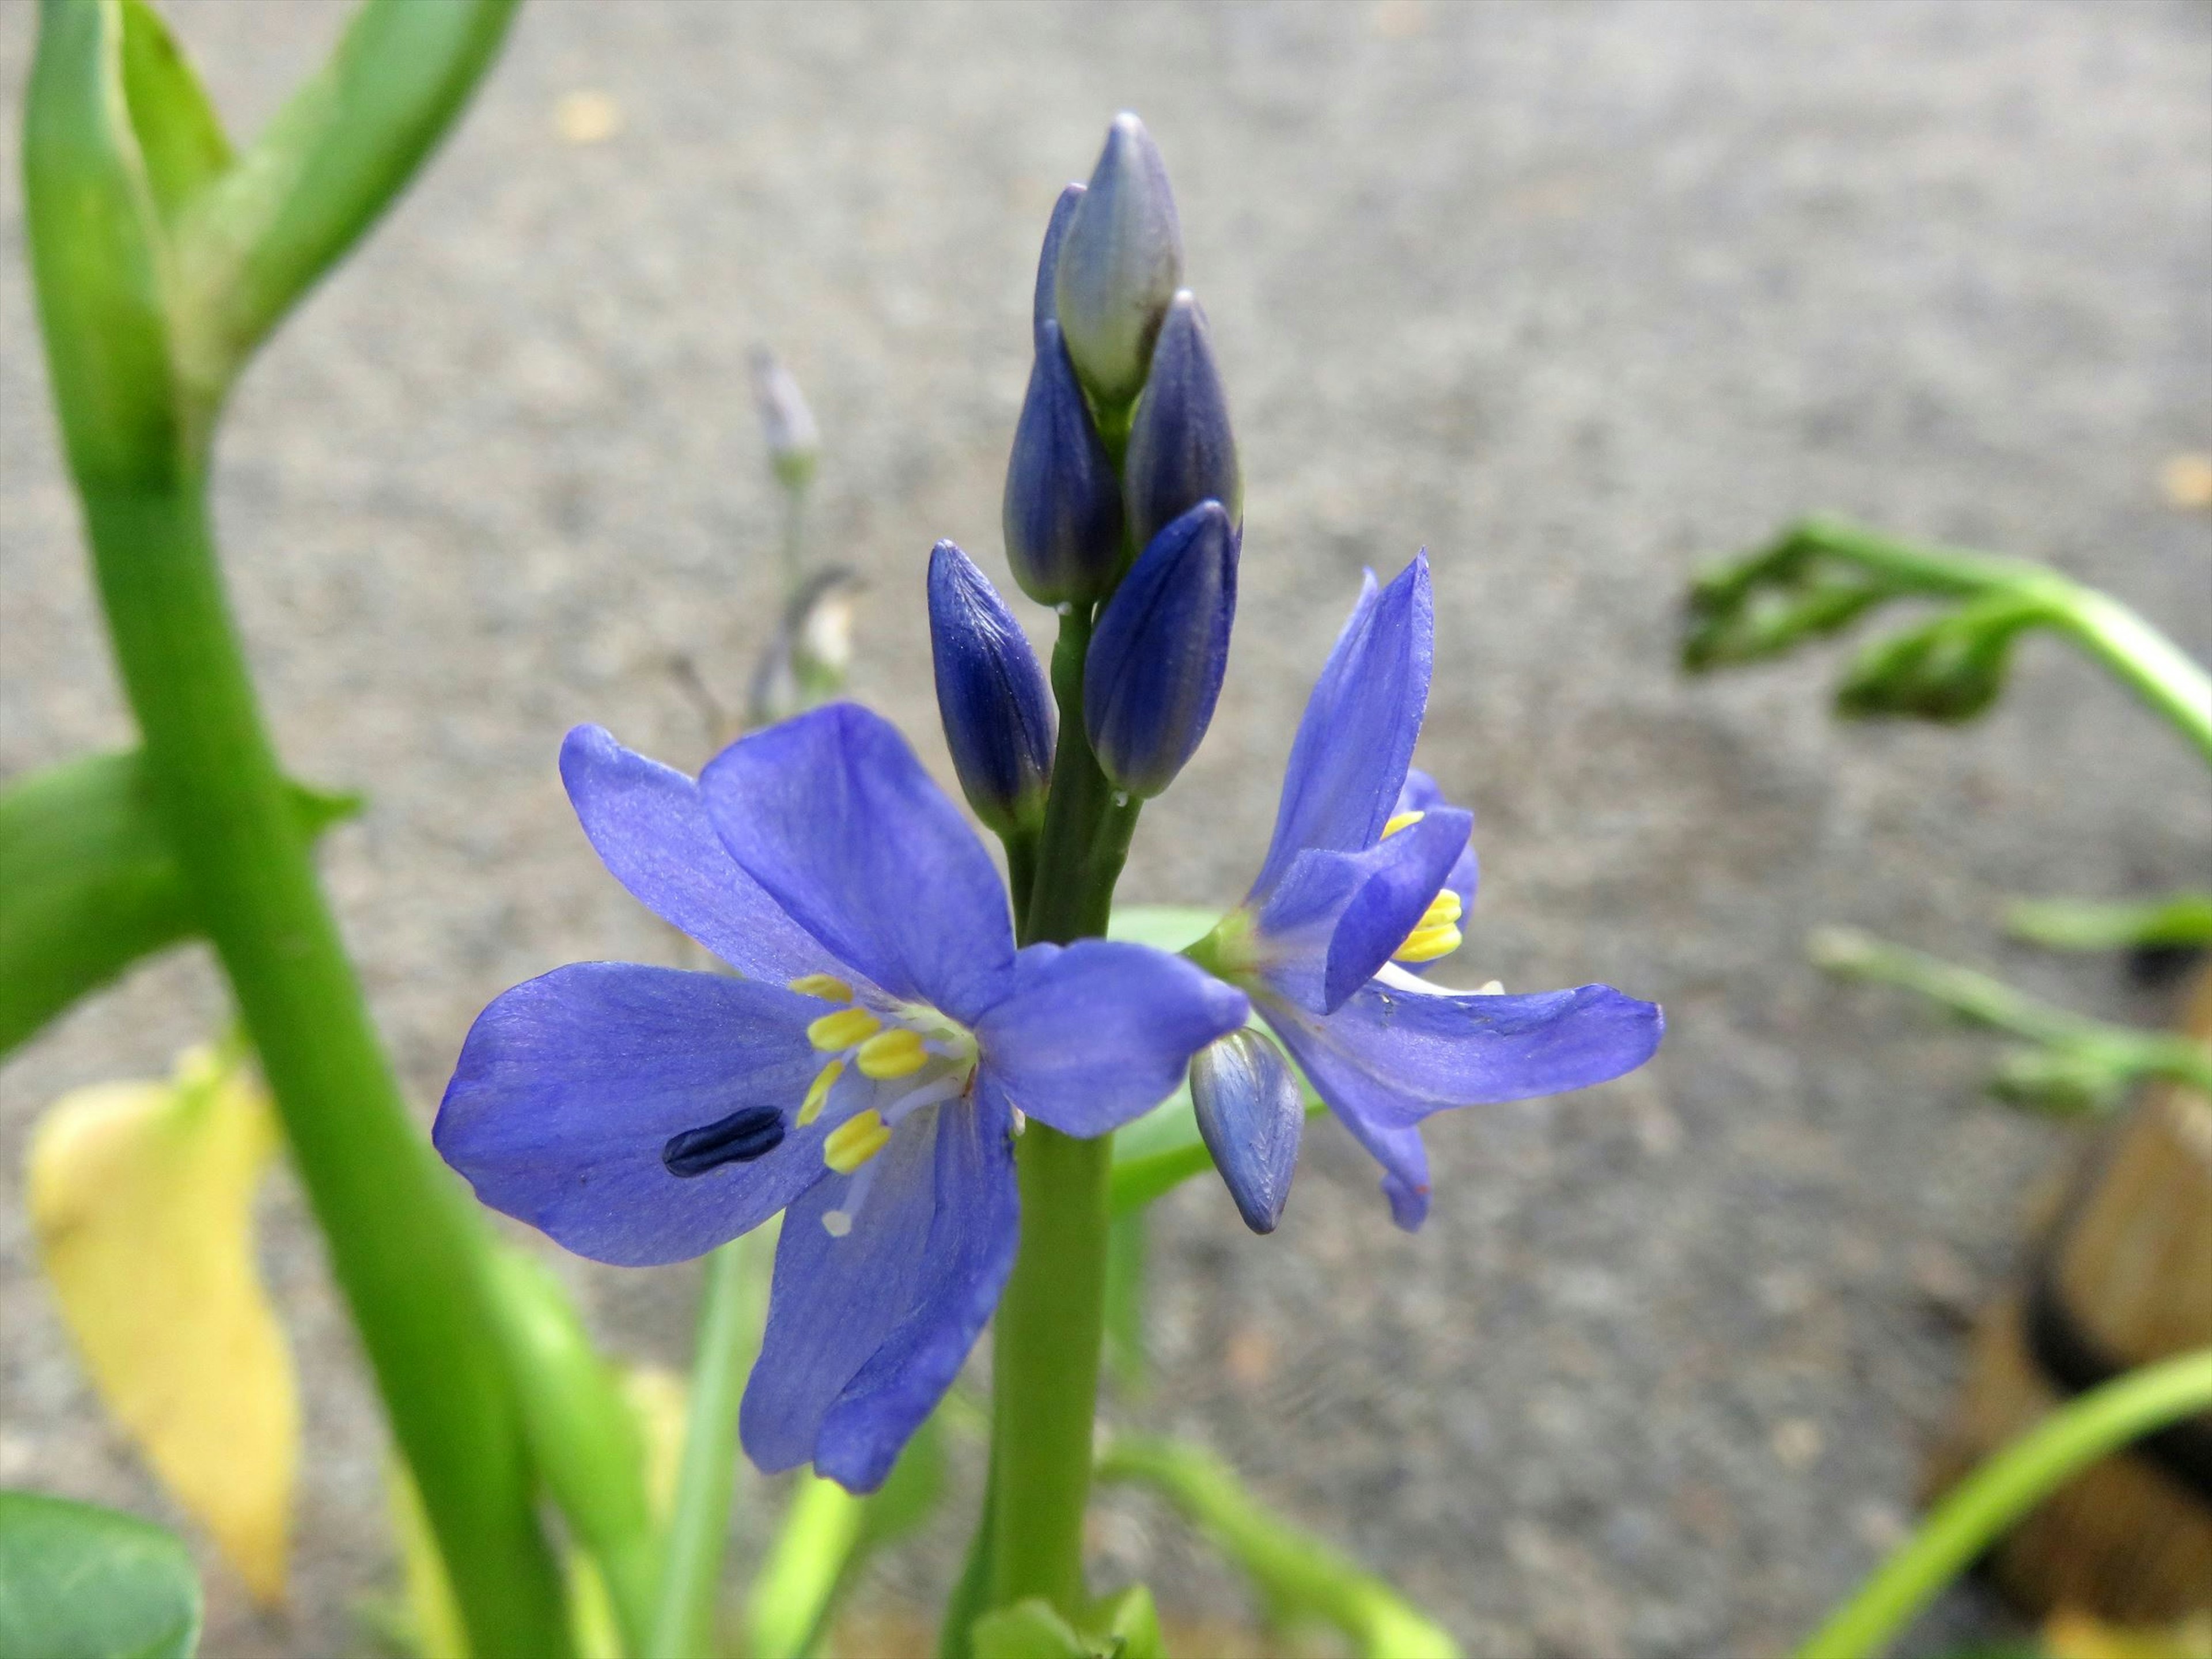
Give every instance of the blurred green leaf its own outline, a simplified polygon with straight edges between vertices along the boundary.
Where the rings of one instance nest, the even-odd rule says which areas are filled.
[[[28,240],[52,383],[72,470],[82,485],[159,487],[183,475],[188,444],[173,380],[158,216],[123,87],[124,20],[118,0],[45,0],[24,112],[23,161]]]
[[[1109,1226],[1105,1282],[1104,1362],[1117,1388],[1126,1395],[1134,1395],[1144,1389],[1147,1371],[1145,1312],[1147,1221],[1141,1208],[1115,1213]]]
[[[798,1659],[815,1650],[867,1560],[878,1548],[917,1529],[933,1511],[942,1493],[947,1466],[939,1416],[933,1414],[908,1442],[881,1489],[866,1497],[855,1497],[833,1481],[806,1473],[799,1477],[777,1534],[747,1598],[748,1659]]]
[[[1145,1585],[1138,1584],[1128,1587],[1100,1606],[1093,1614],[1093,1627],[1104,1632],[1112,1659],[1164,1659],[1164,1648],[1157,1610],[1152,1594]]]
[[[187,1659],[197,1649],[202,1614],[201,1590],[186,1550],[176,1538],[148,1522],[94,1506],[21,1492],[0,1492],[0,1655],[8,1659]]]
[[[498,48],[519,0],[368,0],[356,14],[328,62],[298,89],[228,172],[193,201],[177,228],[176,246],[180,374],[211,403],[283,314],[337,262],[392,202],[446,131]]]
[[[2181,947],[2212,944],[2212,893],[2183,893],[2146,902],[2104,903],[2069,900],[2020,901],[2008,908],[2005,927],[2014,937],[2053,949],[2087,951],[2124,950],[2148,947]]]
[[[1049,1603],[1040,1598],[1031,1598],[982,1616],[973,1626],[971,1641],[975,1659],[1101,1659],[1102,1647],[1086,1641]]]
[[[166,847],[136,751],[88,757],[20,778],[0,793],[0,1054],[3,1054],[73,1001],[115,977],[137,960],[183,939],[197,930],[191,896]],[[301,831],[309,836],[360,810],[360,797],[326,793],[295,784],[289,787]]]
[[[2002,690],[2014,642],[2023,630],[2046,619],[2046,609],[2039,598],[2000,592],[1976,601],[1908,631],[1870,645],[1851,664],[1836,693],[1838,711],[1847,718],[1912,717],[1954,725],[1978,717],[1995,703]]]
[[[1460,1650],[1449,1634],[1383,1582],[1328,1545],[1287,1524],[1245,1489],[1228,1465],[1205,1449],[1163,1438],[1132,1436],[1111,1442],[1097,1462],[1099,1481],[1140,1484],[1157,1491],[1221,1548],[1249,1577],[1278,1621],[1317,1617],[1346,1633],[1367,1659],[1457,1659]]]
[[[131,121],[155,207],[164,225],[173,224],[184,206],[229,166],[232,152],[219,118],[187,58],[158,13],[144,0],[120,0],[122,81]]]
[[[662,1556],[648,1497],[645,1435],[617,1374],[594,1348],[561,1284],[544,1263],[518,1248],[495,1244],[489,1257],[488,1287],[497,1332],[520,1402],[532,1461],[578,1540],[593,1556],[626,1645],[641,1652],[650,1627]]]

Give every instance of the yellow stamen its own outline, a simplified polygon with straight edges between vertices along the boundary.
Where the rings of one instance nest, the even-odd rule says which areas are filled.
[[[1432,899],[1417,926],[1417,930],[1431,928],[1459,921],[1463,913],[1462,901],[1455,892],[1447,889],[1441,891]]]
[[[849,984],[828,973],[811,973],[788,981],[788,988],[801,994],[848,1004],[853,1000],[854,993]]]
[[[1423,811],[1409,811],[1398,813],[1389,818],[1382,832],[1382,837],[1387,838],[1421,821],[1425,815]]]
[[[922,1068],[929,1057],[920,1033],[909,1029],[895,1027],[872,1036],[860,1045],[855,1060],[859,1071],[867,1078],[881,1080],[907,1076]]]
[[[831,1089],[845,1070],[846,1062],[840,1058],[830,1060],[817,1074],[809,1085],[796,1118],[798,1125],[803,1127],[811,1124],[819,1117]]]
[[[1437,927],[1417,928],[1394,953],[1394,960],[1404,963],[1420,963],[1438,959],[1457,949],[1462,942],[1463,935],[1455,924],[1445,923]]]
[[[863,1008],[851,1006],[821,1017],[810,1023],[805,1030],[809,1041],[815,1048],[830,1052],[847,1049],[871,1036],[881,1029],[881,1023],[874,1014]]]
[[[831,1133],[823,1142],[824,1164],[837,1173],[849,1175],[866,1163],[887,1144],[892,1133],[878,1112],[872,1109],[860,1113]]]

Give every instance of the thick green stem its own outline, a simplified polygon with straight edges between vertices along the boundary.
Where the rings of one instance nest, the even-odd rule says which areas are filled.
[[[991,1607],[1041,1595],[1073,1621],[1085,1611],[1081,1528],[1089,1492],[1105,1298],[1112,1137],[1079,1140],[1031,1121],[1018,1149],[1022,1228],[1019,1253],[995,1318],[992,1498],[987,1509]],[[1103,933],[1137,815],[1137,803],[1118,795],[1100,771],[1085,736],[1082,713],[1084,665],[1093,623],[1088,607],[1065,614],[1051,671],[1060,711],[1060,732],[1034,889],[1029,896],[1023,940],[1060,942]]]
[[[997,1314],[994,1382],[995,1492],[992,1606],[1042,1595],[1073,1621],[1083,1613],[1082,1526],[1088,1498],[1104,1308],[1111,1137],[1077,1140],[1032,1121],[1022,1139],[1018,1158],[1023,1226],[1019,1253]]]
[[[1874,1659],[1938,1592],[2044,1498],[2093,1463],[2148,1433],[2212,1407],[2212,1348],[2148,1366],[2077,1397],[1986,1461],[1947,1496],[1921,1525],[1799,1650],[1798,1659]]]
[[[737,1415],[745,1376],[761,1340],[766,1271],[779,1230],[773,1221],[718,1249],[708,1257],[687,1412],[684,1443],[667,1542],[659,1601],[645,1659],[690,1659],[712,1652],[716,1604],[736,1474]]]
[[[484,1237],[412,1127],[321,890],[259,712],[224,597],[198,476],[165,486],[88,485],[83,495],[100,588],[125,686],[142,732],[147,777],[167,840],[232,985],[272,1088],[295,1159],[404,1452],[415,1475],[477,1653],[561,1653],[567,1648],[558,1575],[537,1522],[521,1423],[503,1371],[481,1277]]]

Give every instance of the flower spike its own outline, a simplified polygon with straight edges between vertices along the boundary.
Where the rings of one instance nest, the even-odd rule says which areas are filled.
[[[1022,590],[1041,604],[1090,603],[1107,592],[1121,557],[1123,517],[1120,487],[1055,323],[1048,321],[1039,330],[1036,357],[1010,456],[1001,512],[1008,562]]]
[[[1125,460],[1126,514],[1131,536],[1138,546],[1146,545],[1159,529],[1203,499],[1220,501],[1233,523],[1242,523],[1241,477],[1224,386],[1214,358],[1204,312],[1188,289],[1178,292],[1166,315],[1152,355],[1150,373],[1134,411]]]
[[[1046,678],[1018,623],[982,573],[954,542],[939,541],[930,557],[927,589],[936,690],[944,730],[963,791],[979,818],[1000,835],[1040,822],[1050,772],[1055,726]]]
[[[1160,532],[1140,555],[1107,606],[1088,650],[1084,702],[1085,730],[1102,769],[1117,788],[1143,799],[1162,793],[1194,752],[1213,714],[1225,670],[1235,606],[1239,536],[1219,501],[1206,501],[1190,509]]]
[[[1164,161],[1139,118],[1126,112],[1114,118],[1100,157],[1061,243],[1055,281],[1055,310],[1071,356],[1089,386],[1104,404],[1121,404],[1133,398],[1143,385],[1155,335],[1181,281],[1182,252],[1179,220]]]

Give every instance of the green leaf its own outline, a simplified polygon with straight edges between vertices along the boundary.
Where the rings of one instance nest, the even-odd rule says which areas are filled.
[[[866,1498],[855,1497],[832,1480],[804,1473],[794,1488],[777,1535],[747,1596],[746,1620],[750,1659],[797,1659],[817,1648],[840,1604],[872,1553],[921,1526],[941,1496],[946,1469],[939,1415],[933,1414],[908,1443],[883,1486]]]
[[[302,84],[230,169],[195,202],[177,228],[180,373],[212,402],[283,313],[343,256],[398,195],[448,128],[499,47],[518,0],[366,0],[323,69]]]
[[[187,1659],[197,1649],[202,1612],[200,1589],[185,1547],[170,1534],[143,1521],[94,1506],[21,1492],[0,1492],[0,1654],[13,1659]]]
[[[1148,945],[1173,952],[1180,951],[1210,932],[1224,914],[1218,908],[1161,905],[1130,905],[1115,907],[1108,923],[1108,938]]]
[[[23,137],[27,228],[51,379],[72,471],[81,487],[163,488],[183,476],[188,445],[172,372],[159,221],[123,86],[123,15],[116,0],[45,0],[25,108]]]
[[[1156,1607],[1149,1589],[1142,1584],[1131,1585],[1093,1611],[1092,1627],[1105,1632],[1112,1659],[1164,1659],[1164,1648]]]
[[[121,75],[129,112],[154,204],[164,225],[173,224],[184,206],[229,166],[232,153],[218,118],[187,58],[158,13],[144,0],[121,0]]]
[[[107,982],[141,957],[175,944],[197,931],[191,899],[164,842],[138,755],[135,751],[87,757],[18,779],[0,793],[0,1054],[3,1054],[78,998]],[[295,784],[289,786],[301,834],[309,836],[360,810],[360,797],[330,793]]]
[[[973,1659],[1101,1659],[1102,1649],[1083,1638],[1052,1606],[1042,1598],[1030,1598],[990,1613],[976,1620],[972,1629]]]

